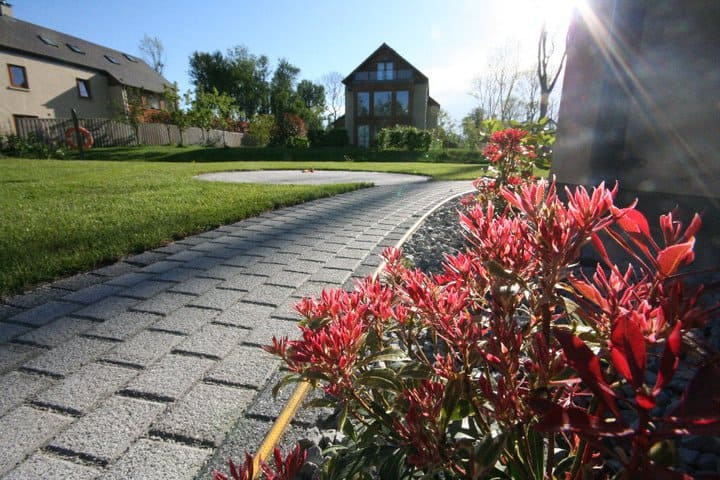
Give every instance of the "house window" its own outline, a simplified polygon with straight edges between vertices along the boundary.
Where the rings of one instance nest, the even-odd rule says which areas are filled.
[[[379,62],[377,65],[377,81],[388,80],[394,80],[393,67],[393,62]]]
[[[370,112],[370,96],[369,92],[357,92],[357,116],[368,116]]]
[[[110,62],[117,65],[120,65],[120,63],[117,59],[110,55],[107,54],[103,56]]]
[[[155,109],[160,109],[160,100],[158,96],[153,95],[149,95],[143,98],[143,104],[146,108]]]
[[[358,125],[358,134],[357,145],[368,148],[370,144],[370,130],[368,125]]]
[[[38,37],[41,41],[47,45],[60,48],[59,47],[58,43],[57,43],[53,40],[47,37],[42,35],[38,35]]]
[[[87,99],[91,98],[90,84],[89,80],[81,79],[77,79],[77,85],[78,93],[81,98],[85,98]]]
[[[409,91],[396,91],[395,94],[395,115],[407,115],[409,112]]]
[[[24,66],[13,65],[9,64],[8,68],[10,80],[10,86],[20,88],[29,89],[29,85],[27,77],[26,70]]]
[[[74,52],[80,54],[85,54],[86,52],[84,51],[78,46],[74,44],[72,44],[66,43],[67,47]]]
[[[391,113],[391,92],[387,91],[388,92],[374,92],[374,116],[389,116]]]

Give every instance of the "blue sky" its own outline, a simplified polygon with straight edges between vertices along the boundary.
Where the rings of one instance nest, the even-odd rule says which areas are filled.
[[[541,20],[547,14],[550,22],[562,28],[573,0],[391,0],[337,1],[324,0],[294,1],[198,0],[10,0],[16,18],[57,30],[134,55],[139,55],[138,46],[144,34],[158,37],[164,45],[166,56],[164,75],[169,81],[177,81],[182,92],[192,88],[188,73],[189,58],[193,51],[225,51],[236,45],[246,45],[252,54],[266,54],[274,65],[282,56],[301,69],[300,78],[319,82],[324,74],[335,70],[346,76],[384,41],[430,78],[430,93],[457,121],[476,105],[469,93],[473,78],[483,73],[493,52],[510,42],[520,45],[522,62],[530,67]]]

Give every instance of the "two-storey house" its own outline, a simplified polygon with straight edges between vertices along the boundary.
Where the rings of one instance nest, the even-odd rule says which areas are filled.
[[[380,47],[376,50],[349,75],[342,81],[345,86],[345,106],[344,125],[347,130],[351,144],[368,147],[374,143],[377,133],[383,128],[398,125],[410,125],[422,129],[430,129],[436,127],[440,105],[429,96],[429,79],[384,42]]]
[[[73,107],[82,118],[112,118],[128,110],[128,95],[138,94],[144,107],[151,111],[162,108],[164,88],[169,82],[140,59],[132,55],[101,46],[75,37],[14,18],[9,4],[5,0],[0,0],[0,134],[17,133],[16,120],[23,117],[38,118],[68,118]]]

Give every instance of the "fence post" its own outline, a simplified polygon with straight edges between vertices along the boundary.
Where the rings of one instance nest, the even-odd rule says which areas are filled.
[[[71,114],[73,123],[76,142],[77,146],[78,146],[80,159],[84,159],[83,141],[82,140],[80,131],[79,122],[76,110],[72,107]]]

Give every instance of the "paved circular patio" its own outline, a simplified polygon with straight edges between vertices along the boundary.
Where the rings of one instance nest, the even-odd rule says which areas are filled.
[[[384,185],[395,185],[399,184],[427,182],[430,177],[415,175],[361,171],[301,170],[261,170],[257,171],[239,171],[219,172],[199,175],[195,178],[203,180],[239,183],[293,184],[316,184],[361,183],[371,183],[377,186]]]

